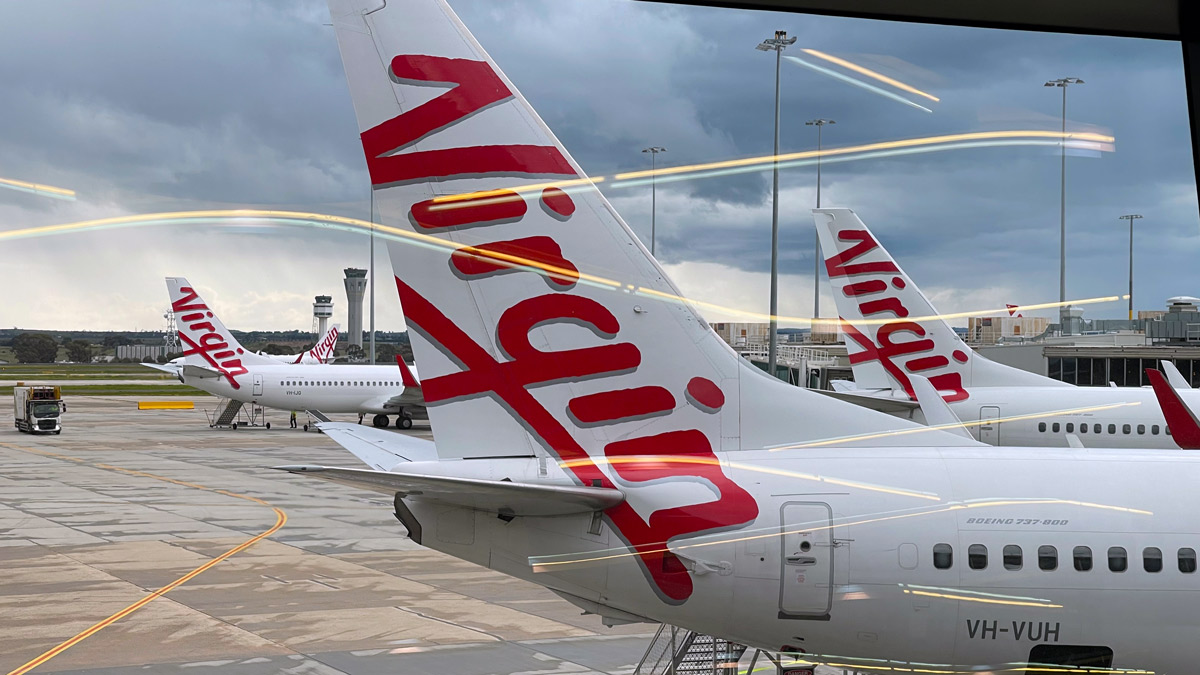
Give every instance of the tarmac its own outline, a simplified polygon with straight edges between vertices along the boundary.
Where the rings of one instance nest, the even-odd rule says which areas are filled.
[[[288,429],[288,413],[267,411],[273,429],[210,430],[203,410],[215,408],[215,398],[197,398],[195,411],[137,411],[137,397],[71,397],[62,435],[31,436],[7,427],[0,436],[0,672],[51,673],[297,673],[310,674],[499,675],[569,673],[631,674],[657,625],[641,624],[609,628],[546,590],[418,546],[407,539],[387,496],[274,472],[264,467],[295,462],[356,466],[358,461],[322,434]],[[429,428],[419,422],[410,433],[429,438]]]

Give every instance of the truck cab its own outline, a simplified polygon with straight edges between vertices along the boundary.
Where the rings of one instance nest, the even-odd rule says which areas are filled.
[[[54,386],[26,386],[18,385],[13,389],[15,425],[18,430],[30,433],[61,433],[61,424],[62,404],[60,387]]]

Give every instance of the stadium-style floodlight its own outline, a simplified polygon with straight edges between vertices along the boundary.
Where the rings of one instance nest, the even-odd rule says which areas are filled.
[[[788,38],[786,31],[777,30],[774,37],[765,40],[755,48],[761,51],[776,51],[775,97],[774,150],[772,158],[773,174],[771,256],[768,352],[768,372],[773,377],[777,377],[777,333],[778,297],[778,223],[779,171],[778,163],[780,127],[780,69],[782,50],[796,42],[796,37]]]
[[[836,124],[836,120],[819,118],[807,121],[804,125],[817,127],[818,136],[816,166],[817,170],[816,195],[816,207],[821,208],[821,164],[822,130],[824,125]],[[821,257],[819,235],[814,235],[814,305],[813,316],[814,322],[810,330],[810,337],[820,313],[819,288]]]
[[[1062,89],[1062,137],[1060,141],[1060,285],[1060,329],[1065,332],[1068,309],[1066,303],[1065,270],[1065,251],[1066,247],[1065,226],[1065,157],[1066,137],[1065,130],[1066,108],[1066,94],[1068,86],[1085,83],[1081,78],[1067,77],[1046,81],[1043,87],[1058,87]]]
[[[1133,220],[1140,219],[1144,217],[1139,214],[1128,214],[1119,217],[1119,219],[1125,219],[1129,221],[1129,270],[1128,311],[1128,318],[1132,323],[1133,317],[1133,273],[1134,269],[1133,246],[1134,241],[1133,234]]]
[[[652,146],[642,150],[643,153],[650,153],[652,157],[652,170],[651,174],[652,190],[652,222],[651,245],[651,252],[653,257],[655,251],[656,225],[655,226],[656,212],[656,155],[661,152],[666,152],[666,148],[662,147]]]

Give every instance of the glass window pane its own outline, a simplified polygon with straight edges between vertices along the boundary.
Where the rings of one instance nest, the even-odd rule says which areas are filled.
[[[948,569],[952,566],[953,560],[953,551],[951,545],[945,543],[935,544],[933,551],[933,562],[936,569]]]
[[[1064,358],[1062,366],[1063,372],[1062,380],[1075,385],[1076,381],[1076,358]]]
[[[1156,424],[1151,426],[1151,435],[1158,435],[1160,430],[1160,426]]]
[[[1092,386],[1092,369],[1095,359],[1085,358],[1079,358],[1077,361],[1077,384],[1081,386]]]
[[[1040,422],[1038,425],[1038,431],[1041,432],[1045,432],[1047,428],[1047,424],[1044,422]]]
[[[1161,549],[1154,547],[1148,547],[1143,549],[1143,564],[1145,572],[1154,573],[1161,572],[1163,566]]]
[[[1102,428],[1100,424],[1096,423],[1097,424],[1093,424],[1093,433],[1097,434],[1102,433]]]
[[[1129,424],[1123,424],[1122,427],[1122,433],[1125,434],[1130,434],[1131,432],[1131,425]]]
[[[1102,386],[1108,386],[1110,382],[1115,383],[1117,387],[1125,386],[1125,359],[1121,358],[1113,358],[1108,360],[1108,375],[1107,380],[1099,385]]]
[[[968,564],[971,569],[980,570],[987,568],[987,559],[988,555],[986,546],[979,544],[974,544],[969,546],[968,553]]]
[[[1052,379],[1061,380],[1062,374],[1062,359],[1058,357],[1052,357],[1048,359],[1048,377]]]
[[[1057,433],[1060,431],[1060,425],[1057,421],[1052,424],[1052,432]]]
[[[1141,360],[1134,358],[1127,358],[1125,361],[1125,384],[1121,386],[1141,387],[1143,374],[1141,366]]]
[[[1074,423],[1069,422],[1065,424],[1065,429],[1066,433],[1074,433],[1075,429],[1074,427],[1075,427]]]
[[[1039,569],[1046,571],[1052,571],[1056,569],[1058,564],[1057,557],[1057,551],[1054,546],[1046,545],[1038,547],[1038,563]]]
[[[1073,550],[1073,561],[1075,570],[1080,571],[1090,571],[1092,568],[1092,552],[1090,548],[1085,546],[1076,546]]]
[[[1006,545],[1003,549],[1003,564],[1006,570],[1017,570],[1021,569],[1023,561],[1022,548],[1017,545]]]
[[[1111,434],[1115,434],[1116,432],[1116,425],[1114,424],[1109,424],[1108,427],[1108,433]]]
[[[1112,547],[1108,549],[1108,566],[1111,572],[1124,572],[1127,568],[1127,551],[1122,547]]]
[[[1080,424],[1079,429],[1080,433],[1085,434],[1089,431],[1088,430],[1089,425],[1087,423],[1084,423]]]
[[[1180,572],[1189,574],[1195,572],[1197,567],[1197,561],[1195,549],[1190,548],[1181,548],[1178,552],[1178,567]]]
[[[1141,424],[1137,425],[1137,433],[1140,435],[1144,435],[1146,431],[1146,428],[1144,424]]]

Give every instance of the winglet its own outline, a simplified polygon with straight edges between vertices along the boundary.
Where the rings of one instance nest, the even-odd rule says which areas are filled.
[[[965,427],[962,422],[926,377],[911,374],[910,379],[917,401],[926,420],[927,425],[964,438],[972,442],[977,441]]]
[[[1168,382],[1173,388],[1189,390],[1192,388],[1190,384],[1174,364],[1173,362],[1166,360],[1160,361],[1161,369],[1165,375]]]
[[[1154,369],[1147,369],[1146,372],[1159,403],[1174,441],[1183,449],[1200,449],[1200,422],[1175,389],[1171,387],[1162,373]]]
[[[409,367],[404,361],[401,355],[397,354],[395,358],[401,372],[403,386],[406,388],[420,388],[420,383],[414,375]]]

